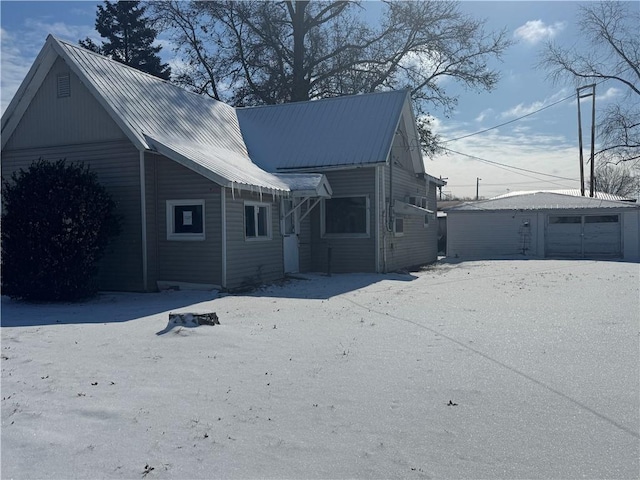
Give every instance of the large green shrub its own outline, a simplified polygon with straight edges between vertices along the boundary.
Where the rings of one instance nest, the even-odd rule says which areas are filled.
[[[68,163],[64,160],[50,162],[40,159],[25,170],[21,170],[13,174],[10,181],[3,181],[2,199],[3,203],[1,242],[2,240],[2,293],[11,297],[33,301],[76,300],[94,295],[97,291],[97,265],[110,239],[120,231],[120,223],[115,211],[116,206],[108,192],[98,183],[96,174],[81,163]]]

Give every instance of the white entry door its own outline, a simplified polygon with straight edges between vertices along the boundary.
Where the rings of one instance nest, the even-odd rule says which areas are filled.
[[[284,199],[282,204],[283,206],[283,219],[282,223],[284,258],[284,273],[295,273],[299,272],[299,240],[298,236],[299,230],[299,209],[294,209],[294,200]]]

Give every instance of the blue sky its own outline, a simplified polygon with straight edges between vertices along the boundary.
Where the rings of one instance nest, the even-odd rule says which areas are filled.
[[[580,46],[575,25],[579,2],[536,1],[486,2],[467,1],[460,3],[461,9],[474,17],[487,20],[487,30],[506,28],[510,37],[516,42],[495,66],[503,76],[493,92],[468,92],[452,81],[446,80],[442,86],[460,98],[454,113],[447,118],[437,111],[433,111],[435,128],[444,140],[454,139],[505,123],[575,94],[575,86],[570,83],[553,85],[546,77],[546,72],[536,66],[542,43],[550,38],[564,45]],[[447,147],[462,154],[451,153],[424,160],[429,174],[449,179],[444,191],[459,196],[475,196],[477,177],[480,196],[488,197],[516,190],[566,188],[579,188],[579,172],[577,126],[577,107],[574,99],[569,99],[535,114],[481,134],[445,143]],[[49,33],[66,40],[76,41],[87,36],[100,40],[94,28],[97,2],[82,1],[68,2],[13,2],[4,0],[0,3],[1,45],[1,106],[4,111]],[[623,97],[615,85],[606,82],[598,86],[596,104],[598,109]],[[162,37],[164,60],[172,63],[173,55],[167,39]],[[589,115],[584,115],[582,128],[589,132]],[[460,154],[469,155],[496,163],[490,163]],[[591,105],[585,104],[583,110],[590,109]]]

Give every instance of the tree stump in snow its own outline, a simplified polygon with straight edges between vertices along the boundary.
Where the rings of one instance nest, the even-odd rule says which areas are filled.
[[[211,312],[207,313],[169,313],[169,324],[173,323],[177,325],[193,326],[204,325],[220,325],[218,317],[215,312]]]

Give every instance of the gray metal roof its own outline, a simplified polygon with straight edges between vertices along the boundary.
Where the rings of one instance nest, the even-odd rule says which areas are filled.
[[[251,158],[264,169],[274,172],[296,169],[325,168],[383,163],[387,159],[404,105],[408,98],[408,92],[404,90],[330,98],[312,101],[269,106],[238,108],[237,112],[241,130]]]
[[[277,178],[256,166],[249,157],[242,137],[234,108],[221,102],[195,94],[162,80],[94,53],[75,45],[49,37],[77,68],[76,73],[94,93],[121,126],[133,136],[132,141],[147,149],[156,149],[176,161],[223,185],[238,184],[273,190],[288,190],[287,186]]]
[[[565,195],[578,196],[582,196],[580,189],[560,189],[556,190],[540,189],[542,190],[518,191],[513,191],[508,193],[493,197],[493,199],[504,198],[514,196],[526,195],[534,193],[540,193],[544,192],[549,193],[555,193]],[[616,201],[629,201],[634,202],[637,200],[630,198],[621,196],[603,192],[594,192],[594,198]],[[586,191],[586,196],[589,196],[589,190]]]
[[[488,211],[511,210],[562,210],[585,209],[622,209],[631,208],[640,209],[640,205],[627,202],[612,201],[608,200],[546,192],[536,192],[532,193],[517,195],[474,202],[467,202],[460,205],[444,209],[448,212],[465,211]]]
[[[60,56],[138,149],[156,151],[222,185],[269,192],[321,192],[324,196],[330,189],[325,178],[314,176],[286,176],[296,170],[358,166],[385,162],[404,111],[411,115],[409,91],[395,91],[342,97],[283,105],[236,109],[221,102],[189,92],[170,83],[49,35],[44,46],[2,118],[2,136],[3,146],[15,128],[55,60]],[[422,164],[416,171],[425,172]]]
[[[61,57],[139,150],[155,150],[197,172],[221,185],[268,192],[290,192],[287,183],[260,168],[250,159],[240,131],[235,109],[221,102],[189,92],[170,83],[49,35],[45,44],[20,88],[2,117],[2,130],[3,144],[10,136],[56,58]]]

